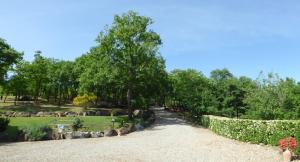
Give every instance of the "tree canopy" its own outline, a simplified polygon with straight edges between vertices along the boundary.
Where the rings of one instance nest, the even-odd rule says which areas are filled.
[[[43,56],[41,51],[36,51],[33,61],[22,60],[22,53],[16,51],[2,39],[0,39],[0,90],[6,95],[15,95],[15,101],[22,100],[32,100],[37,103],[44,102],[60,105],[73,103],[77,105],[100,107],[116,107],[127,108],[130,120],[134,109],[146,109],[153,105],[162,105],[177,111],[187,111],[197,119],[205,114],[210,114],[231,117],[258,119],[300,119],[300,83],[290,78],[281,78],[277,75],[271,73],[266,77],[262,74],[255,80],[244,76],[236,77],[227,68],[213,70],[209,76],[205,76],[202,72],[194,69],[177,69],[167,72],[164,59],[159,52],[162,42],[160,35],[151,29],[153,22],[151,18],[142,16],[135,12],[130,11],[121,15],[116,15],[112,24],[105,27],[96,38],[96,45],[84,54],[72,61],[58,60],[54,58],[48,58]]]
[[[0,84],[3,83],[5,77],[7,72],[11,66],[17,63],[22,57],[22,53],[20,53],[15,50],[8,44],[6,42],[4,39],[0,38]]]

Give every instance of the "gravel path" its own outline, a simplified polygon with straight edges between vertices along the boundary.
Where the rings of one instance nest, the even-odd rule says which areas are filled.
[[[278,162],[282,160],[277,148],[264,146],[242,143],[222,137],[216,135],[210,131],[199,127],[195,127],[176,117],[176,115],[165,111],[161,109],[156,109],[157,120],[153,126],[142,131],[132,133],[126,136],[116,137],[108,137],[92,139],[58,140],[35,142],[25,142],[0,144],[0,160],[5,162],[14,161],[18,162],[25,161],[36,161],[40,162],[47,161],[106,161],[115,161],[119,162],[132,161],[140,162],[141,161],[162,161],[171,162],[175,161],[208,162]]]

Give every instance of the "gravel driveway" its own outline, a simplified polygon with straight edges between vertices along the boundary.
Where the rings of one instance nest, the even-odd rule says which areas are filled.
[[[116,137],[109,137],[90,139],[58,140],[35,142],[24,142],[0,144],[0,161],[6,162],[13,161],[19,162],[24,161],[35,161],[39,162],[48,161],[106,161],[115,161],[119,162],[132,161],[140,162],[141,161],[152,161],[173,162],[177,161],[204,162],[277,162],[281,161],[281,156],[277,148],[250,144],[243,143],[232,140],[216,135],[209,130],[193,126],[182,120],[176,117],[176,115],[165,111],[161,109],[156,109],[157,120],[154,125],[146,130],[132,133],[126,136]]]

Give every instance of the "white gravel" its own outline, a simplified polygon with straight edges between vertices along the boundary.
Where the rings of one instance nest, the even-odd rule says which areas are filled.
[[[165,111],[161,109],[156,109],[157,120],[153,126],[143,131],[136,132],[120,137],[108,137],[92,139],[58,140],[35,142],[24,142],[0,144],[0,161],[7,162],[13,161],[17,162],[26,161],[35,161],[39,162],[48,161],[98,161],[115,161],[117,162],[134,161],[138,162],[143,161],[152,161],[173,162],[178,161],[197,162],[278,162],[282,161],[281,156],[277,148],[243,143],[225,138],[214,134],[209,130],[193,126],[182,120],[176,117],[176,115]]]

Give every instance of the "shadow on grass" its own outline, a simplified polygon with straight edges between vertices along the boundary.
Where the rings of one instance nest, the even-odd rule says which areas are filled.
[[[24,112],[28,112],[35,113],[41,111],[48,111],[50,112],[59,111],[66,110],[62,108],[57,106],[45,106],[45,107],[33,105],[17,105],[15,106],[8,106],[1,108],[1,111],[7,111]]]
[[[60,106],[47,104],[36,105],[32,103],[29,104],[22,104],[14,105],[0,106],[0,112],[12,111],[19,112],[25,112],[36,113],[41,111],[46,112],[65,112],[69,111],[73,112],[92,111],[107,111],[109,115],[110,113],[110,111],[114,109],[116,111],[116,115],[124,115],[128,113],[122,109],[118,108],[88,108],[84,109],[83,107],[78,107],[70,105],[64,105]]]

